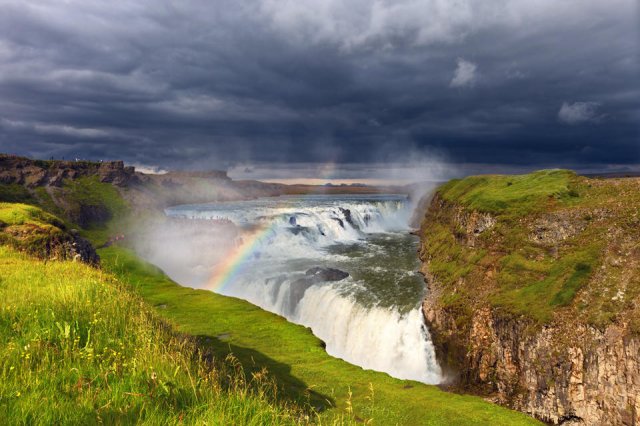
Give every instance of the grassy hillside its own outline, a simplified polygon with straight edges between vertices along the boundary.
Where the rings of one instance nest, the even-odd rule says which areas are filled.
[[[234,362],[210,362],[199,357],[193,342],[172,332],[145,303],[109,274],[79,263],[69,262],[42,262],[6,247],[0,247],[0,354],[0,411],[4,420],[12,424],[57,424],[132,423],[138,421],[151,424],[203,423],[220,424],[293,424],[308,413],[276,400],[275,387],[260,373],[249,376],[234,368]]]
[[[578,317],[591,324],[603,326],[621,315],[627,316],[639,331],[640,260],[640,188],[638,179],[621,179],[601,180],[584,178],[565,170],[547,170],[520,176],[480,176],[451,181],[438,189],[437,196],[445,203],[440,211],[432,210],[423,224],[423,245],[422,256],[430,261],[430,270],[445,290],[442,294],[441,304],[460,311],[460,321],[467,317],[477,304],[487,303],[508,313],[527,316],[541,323],[551,321],[556,314]],[[471,224],[473,212],[487,214],[495,220],[495,226],[476,235],[473,229],[465,229],[465,219]]]
[[[444,199],[464,206],[470,209],[485,212],[518,216],[544,210],[558,201],[563,202],[579,195],[574,187],[578,179],[574,172],[567,170],[544,170],[525,175],[493,175],[473,176],[462,179],[454,179],[443,185],[438,192]]]
[[[37,203],[37,199],[32,195],[27,188],[22,185],[16,184],[0,184],[0,201],[7,202],[18,202]]]
[[[118,190],[112,184],[100,182],[97,176],[89,176],[66,181],[59,196],[65,209],[66,215],[73,221],[80,224],[84,227],[95,227],[114,218],[121,216],[126,213],[127,205],[122,198]]]
[[[121,281],[130,283],[148,303],[182,332],[195,335],[221,358],[232,352],[249,369],[267,368],[284,386],[283,393],[293,398],[308,392],[310,403],[320,411],[320,421],[330,421],[337,415],[352,412],[356,420],[372,419],[375,424],[425,425],[478,424],[497,425],[538,424],[534,420],[522,414],[504,409],[476,397],[451,394],[421,383],[394,379],[385,374],[362,369],[327,355],[320,340],[313,336],[309,329],[289,323],[283,318],[265,311],[241,300],[218,295],[212,292],[181,287],[170,280],[156,268],[140,261],[131,252],[115,247],[99,250],[105,267],[115,273]]]
[[[76,239],[63,221],[35,206],[19,203],[0,203],[0,243],[9,245],[23,252],[42,258],[56,258],[60,259],[73,258],[73,254],[77,251],[74,246]]]
[[[27,187],[17,184],[0,184],[0,203],[20,203],[38,207],[47,213],[55,215],[61,224],[68,229],[77,228],[86,236],[96,240],[106,240],[110,228],[127,217],[128,204],[121,196],[128,190],[123,188],[118,189],[110,183],[100,182],[99,177],[95,175],[79,177],[74,179],[64,179],[60,187],[46,186]]]

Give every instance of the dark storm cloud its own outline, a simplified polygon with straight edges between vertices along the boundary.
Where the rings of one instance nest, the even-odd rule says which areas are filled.
[[[0,151],[43,157],[122,158],[130,162],[167,167],[213,167],[266,162],[383,162],[402,151],[436,152],[473,170],[475,164],[589,167],[636,166],[640,160],[640,76],[637,2],[633,0],[501,1],[492,2],[419,0],[342,2],[329,0],[132,2],[0,0]]]

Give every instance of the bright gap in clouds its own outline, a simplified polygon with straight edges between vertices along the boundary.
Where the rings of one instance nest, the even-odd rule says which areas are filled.
[[[293,184],[323,185],[328,183],[336,185],[346,184],[391,185],[400,185],[418,182],[446,180],[458,174],[456,168],[439,159],[432,158],[419,161],[413,160],[397,161],[386,163],[369,163],[365,164],[347,163],[268,163],[235,165],[228,170],[229,177],[235,180],[257,180],[274,183]]]

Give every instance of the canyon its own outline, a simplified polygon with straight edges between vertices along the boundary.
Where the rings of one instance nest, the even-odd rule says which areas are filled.
[[[420,203],[422,220],[419,227],[421,267],[428,289],[421,307],[441,373],[443,387],[457,392],[471,393],[552,424],[581,425],[640,425],[640,210],[640,178],[593,179],[560,169],[518,176],[478,176],[447,182]],[[63,219],[58,221],[42,212],[26,209],[24,224],[12,217],[0,223],[2,242],[45,259],[77,259],[96,265],[100,260],[91,246],[71,225],[77,224],[82,234],[104,244],[108,234],[82,231],[127,215],[148,215],[172,205],[211,201],[248,200],[263,196],[291,193],[292,188],[252,181],[235,182],[223,172],[172,172],[162,175],[145,175],[119,162],[88,163],[32,160],[13,156],[0,156],[1,200],[37,205]],[[338,209],[329,223],[341,232],[353,225],[355,210]],[[28,215],[34,215],[42,225],[36,229],[29,221]]]

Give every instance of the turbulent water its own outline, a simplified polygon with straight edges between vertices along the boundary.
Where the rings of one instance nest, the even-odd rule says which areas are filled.
[[[217,219],[219,223],[234,224],[239,232],[220,237],[232,246],[240,247],[242,253],[231,254],[233,250],[209,266],[193,265],[190,285],[205,287],[211,273],[215,278],[209,285],[214,291],[244,299],[265,309],[282,315],[290,321],[310,327],[315,335],[324,341],[328,353],[365,368],[386,372],[397,378],[418,380],[427,383],[439,383],[440,373],[428,332],[424,324],[420,304],[425,292],[422,277],[416,272],[419,266],[416,254],[418,240],[407,231],[411,207],[406,197],[399,195],[327,195],[267,198],[250,201],[180,206],[166,210],[168,216],[198,223],[198,219]],[[212,243],[201,240],[193,252],[205,252]],[[152,260],[171,269],[160,257]],[[204,239],[200,231],[194,239]]]

